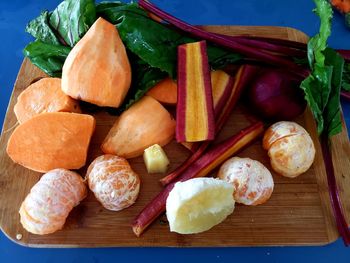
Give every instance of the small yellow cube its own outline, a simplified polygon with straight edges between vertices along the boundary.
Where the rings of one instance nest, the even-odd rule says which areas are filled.
[[[144,150],[143,158],[148,172],[149,173],[165,173],[167,170],[168,166],[170,162],[161,146],[157,144],[155,144]]]

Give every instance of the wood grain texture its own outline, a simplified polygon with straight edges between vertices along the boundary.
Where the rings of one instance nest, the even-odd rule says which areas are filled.
[[[317,245],[326,244],[334,241],[338,236],[331,209],[324,165],[313,119],[308,109],[297,121],[308,130],[316,144],[316,160],[308,172],[294,179],[285,178],[273,173],[275,188],[271,198],[266,204],[255,207],[237,205],[235,212],[221,224],[206,232],[194,235],[182,235],[170,233],[165,215],[155,221],[140,238],[135,237],[131,229],[131,222],[145,204],[151,200],[161,189],[158,179],[163,175],[147,175],[142,158],[131,159],[132,168],[141,176],[142,186],[138,200],[131,208],[118,212],[107,211],[96,200],[91,192],[85,200],[71,212],[63,230],[47,236],[31,235],[20,226],[18,210],[21,203],[32,187],[39,179],[41,175],[13,163],[6,154],[6,144],[16,122],[13,107],[19,93],[35,80],[45,75],[28,61],[24,60],[15,85],[4,124],[0,147],[0,224],[3,231],[8,237],[22,245],[37,247],[81,247],[164,246],[181,247],[224,246]],[[336,170],[337,180],[347,219],[350,218],[350,146],[345,125],[343,133],[332,139],[332,152]],[[233,35],[238,34],[266,36],[304,42],[308,39],[306,35],[294,29],[278,27],[246,27],[224,26],[207,26],[206,29],[220,33]],[[99,146],[116,118],[100,111],[95,114],[97,121],[96,130],[91,143],[87,165],[101,153]],[[228,137],[247,125],[244,105],[239,105],[234,111],[223,131],[220,133],[219,140]],[[170,171],[178,166],[190,153],[183,147],[173,142],[164,147],[171,162]],[[269,161],[266,153],[261,146],[262,142],[258,141],[237,155],[243,157],[249,157],[260,161],[270,168]],[[22,240],[16,240],[16,234],[22,234]],[[84,177],[85,170],[79,171]]]

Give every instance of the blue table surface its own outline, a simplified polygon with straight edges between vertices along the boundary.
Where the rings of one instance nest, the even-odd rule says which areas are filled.
[[[188,249],[166,248],[107,248],[85,249],[36,249],[19,246],[11,241],[0,231],[0,262],[54,262],[98,262],[155,261],[163,261],[175,262],[179,260],[189,262],[199,261],[214,262],[227,262],[244,260],[246,262],[304,262],[308,261],[313,262],[348,261],[350,256],[350,248],[345,247],[341,239],[331,244],[320,247],[269,247],[247,248],[192,248]],[[192,24],[247,25],[268,25],[293,27],[302,31],[309,35],[313,35],[317,32],[319,24],[318,18],[311,12],[314,6],[312,1],[298,0],[288,1],[266,0],[247,0],[243,1],[221,0],[175,0],[171,1],[161,0],[152,1],[170,13]],[[37,16],[41,10],[51,10],[57,6],[60,0],[2,0],[0,12],[0,86],[1,90],[0,117],[1,127],[4,119],[11,92],[20,66],[23,59],[22,49],[32,38],[24,32],[25,25],[31,19]],[[335,12],[332,34],[329,40],[329,45],[334,48],[350,49],[350,30],[345,28],[343,17]],[[350,103],[342,101],[344,112],[349,130]]]

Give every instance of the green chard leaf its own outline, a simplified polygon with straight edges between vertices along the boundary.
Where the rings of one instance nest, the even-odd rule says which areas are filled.
[[[94,0],[64,0],[52,13],[49,20],[51,27],[55,29],[60,35],[67,45],[73,47],[81,38],[87,31],[96,19],[96,13]]]
[[[51,28],[49,24],[50,13],[47,11],[43,11],[40,16],[30,21],[26,27],[26,31],[38,40],[43,42],[46,43],[51,44],[60,45],[60,43],[54,32]]]
[[[324,66],[324,62],[325,58],[323,52],[327,46],[327,40],[331,33],[331,22],[333,15],[332,7],[327,1],[323,0],[314,0],[317,8],[313,11],[320,17],[320,24],[319,33],[310,39],[308,43],[308,56],[310,68],[313,69],[314,63],[317,63],[320,67]]]
[[[328,132],[328,136],[333,136],[342,131],[341,109],[340,102],[340,93],[342,81],[343,70],[344,64],[344,60],[341,55],[332,49],[331,48],[327,48],[324,53],[325,55],[325,64],[333,68],[331,79],[331,89],[330,96],[324,111],[325,126],[325,130]]]
[[[56,45],[44,43],[40,41],[36,41],[28,44],[23,51],[25,56],[26,56],[30,59],[32,63],[44,71],[44,72],[53,77],[60,77],[63,65],[66,58],[70,52],[71,48],[64,46],[60,45]]]
[[[319,134],[326,132],[330,136],[334,135],[340,132],[342,127],[341,119],[340,98],[340,89],[343,82],[343,76],[344,59],[336,52],[330,48],[327,47],[327,40],[330,35],[331,29],[331,21],[333,13],[330,4],[325,0],[314,0],[316,7],[315,13],[320,17],[321,24],[320,25],[319,33],[310,39],[308,43],[308,59],[310,67],[312,71],[310,75],[302,82],[300,87],[304,90],[306,102],[307,101],[317,123],[317,129]]]
[[[343,76],[342,89],[347,90],[345,91],[350,91],[350,63],[345,63],[344,66]]]

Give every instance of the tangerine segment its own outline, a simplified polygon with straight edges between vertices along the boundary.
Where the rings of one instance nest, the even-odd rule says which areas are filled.
[[[63,228],[63,226],[70,211],[84,199],[87,194],[87,188],[81,176],[74,172],[64,169],[54,169],[43,175],[39,181],[34,185],[22,204],[19,211],[20,215],[20,221],[24,228],[29,232],[40,235],[52,233]]]
[[[274,124],[268,128],[265,133],[263,139],[263,148],[268,151],[272,144],[278,140],[288,136],[299,134],[308,134],[306,130],[301,126],[298,124],[294,122],[286,121],[282,121]]]
[[[249,158],[244,158],[234,157],[227,160],[221,167],[218,174],[219,179],[223,180],[230,183],[234,185],[234,198],[236,202],[245,204],[246,205],[258,205],[263,203],[267,201],[270,197],[273,191],[274,186],[274,182],[272,176],[270,172],[264,165],[257,161]]]
[[[140,181],[139,177],[131,168],[126,159],[113,155],[108,154],[97,157],[88,168],[86,177],[87,177],[89,187],[94,194],[96,198],[106,209],[114,211],[119,211],[132,205],[136,200],[138,196],[140,188]]]
[[[268,152],[272,168],[278,173],[284,176],[288,177],[293,178],[307,171],[311,166],[314,160],[315,156],[315,148],[313,142],[311,138],[308,134],[298,134],[294,135],[280,139],[271,145]]]

